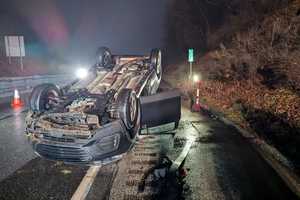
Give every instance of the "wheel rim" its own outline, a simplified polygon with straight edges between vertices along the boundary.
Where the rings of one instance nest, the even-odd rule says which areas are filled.
[[[134,95],[132,94],[130,98],[130,109],[129,107],[130,111],[130,121],[134,123],[136,117],[137,109],[137,101]]]
[[[48,109],[52,108],[51,107],[50,103],[51,97],[58,97],[59,95],[57,91],[53,89],[52,89],[47,92],[47,96],[45,104],[45,108]]]
[[[157,56],[156,67],[157,67],[156,70],[157,75],[159,76],[161,72],[161,52],[159,51]]]
[[[109,63],[109,55],[107,51],[103,56],[103,66],[107,66]]]

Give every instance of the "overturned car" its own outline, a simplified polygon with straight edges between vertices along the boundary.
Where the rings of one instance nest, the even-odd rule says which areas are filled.
[[[89,69],[87,76],[83,79],[77,79],[65,87],[61,88],[53,84],[42,84],[35,87],[32,92],[30,98],[30,110],[26,118],[26,133],[30,136],[30,140],[36,153],[41,156],[53,160],[60,160],[67,163],[92,164],[105,164],[120,159],[133,145],[141,126],[141,108],[140,97],[155,94],[157,91],[162,77],[161,52],[159,49],[152,50],[149,56],[126,56],[112,55],[108,48],[103,47],[98,49],[97,58],[97,63]]]

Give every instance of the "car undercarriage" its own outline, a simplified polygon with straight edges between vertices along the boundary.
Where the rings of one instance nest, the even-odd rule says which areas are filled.
[[[26,132],[30,137],[34,149],[37,154],[48,159],[55,160],[60,160],[69,163],[87,164],[104,163],[108,163],[118,159],[131,148],[140,129],[141,109],[140,100],[140,96],[155,94],[159,86],[161,79],[162,72],[161,63],[161,52],[157,49],[152,50],[149,56],[113,56],[107,48],[100,48],[98,51],[98,62],[89,69],[88,76],[83,79],[77,79],[62,89],[53,84],[44,84],[36,86],[32,92],[30,98],[30,110],[26,118]]]

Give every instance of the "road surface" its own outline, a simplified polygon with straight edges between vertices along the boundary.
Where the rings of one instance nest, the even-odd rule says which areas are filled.
[[[132,152],[127,155],[120,162],[101,168],[87,196],[88,200],[98,199],[182,199],[297,199],[274,171],[247,142],[237,130],[212,117],[190,112],[184,105],[182,111],[182,118],[179,128],[174,131],[168,126],[151,129],[152,136],[140,139]],[[13,114],[0,120],[0,155],[0,199],[61,199],[70,199],[78,187],[88,168],[84,167],[68,165],[58,162],[48,161],[35,156],[24,134],[24,121],[25,113],[8,111]],[[161,155],[165,155],[174,160],[181,151],[185,143],[190,137],[196,137],[196,142],[188,154],[184,167],[187,173],[185,184],[178,186],[170,184],[163,179],[154,182],[153,176],[147,180],[145,191],[138,193],[138,184],[147,166],[155,166],[159,161]]]

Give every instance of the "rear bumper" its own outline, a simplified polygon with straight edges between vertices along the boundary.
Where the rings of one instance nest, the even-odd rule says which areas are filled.
[[[36,138],[32,140],[33,148],[37,154],[47,159],[54,160],[62,161],[67,163],[76,164],[84,164],[88,165],[101,164],[106,164],[115,161],[119,159],[128,151],[129,151],[134,141],[130,139],[126,130],[123,124],[120,120],[118,120],[111,123],[107,124],[96,131],[95,135],[90,139],[78,139],[71,142],[70,141],[62,142],[46,139],[43,137]]]

